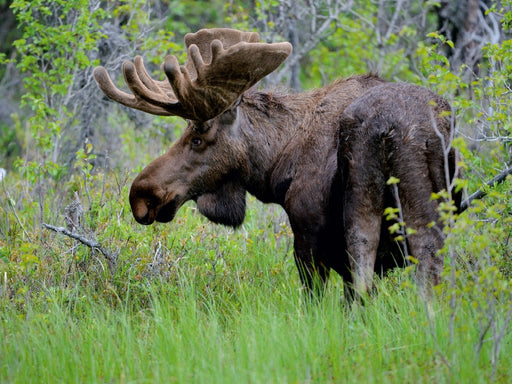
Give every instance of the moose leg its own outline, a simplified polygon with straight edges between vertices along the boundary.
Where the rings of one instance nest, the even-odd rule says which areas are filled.
[[[438,203],[431,201],[432,192],[438,192],[435,181],[430,174],[427,161],[421,156],[417,156],[408,167],[408,171],[397,175],[400,180],[398,185],[399,197],[406,227],[413,230],[413,234],[409,234],[407,238],[410,253],[418,262],[417,277],[420,287],[425,287],[429,282],[435,285],[440,282],[440,278],[443,266],[443,259],[436,254],[442,248],[444,241],[442,226],[438,223],[439,217],[437,210]]]
[[[295,262],[298,269],[301,281],[311,297],[316,295],[321,296],[323,292],[326,282],[329,276],[329,269],[323,263],[319,261],[316,237],[309,234],[296,233],[294,240],[294,251]]]
[[[378,159],[363,148],[355,148],[352,152],[352,157],[348,160],[344,178],[343,217],[346,248],[352,279],[353,289],[358,296],[367,292],[373,287],[373,276],[380,237],[384,199],[384,187],[385,183],[384,176],[380,170]],[[351,293],[350,288],[347,293]]]
[[[375,267],[376,255],[380,237],[381,217],[372,213],[368,213],[366,209],[353,209],[350,219],[346,222],[345,233],[345,238],[347,245],[347,251],[352,279],[352,287],[347,287],[347,297],[353,296],[353,290],[359,296],[364,294],[372,288],[373,284],[373,276]],[[359,205],[351,198],[346,202],[350,205]]]
[[[426,287],[430,284],[436,285],[441,282],[441,275],[443,267],[443,258],[436,253],[442,248],[444,240],[442,233],[442,229],[435,226],[432,228],[428,228],[425,226],[417,229],[415,234],[408,237],[408,242],[412,256],[418,260],[417,279],[420,287]],[[411,227],[416,226],[413,221]]]

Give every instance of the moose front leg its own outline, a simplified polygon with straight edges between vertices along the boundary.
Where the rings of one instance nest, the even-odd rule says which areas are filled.
[[[295,230],[294,245],[294,257],[301,281],[311,297],[316,296],[320,297],[323,293],[329,274],[330,269],[321,261],[322,259],[319,248],[318,240],[318,235],[308,232],[310,233],[296,232]]]

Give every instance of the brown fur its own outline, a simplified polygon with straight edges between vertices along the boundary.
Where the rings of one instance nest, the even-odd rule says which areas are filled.
[[[433,253],[442,245],[443,237],[425,226],[436,219],[435,203],[430,202],[430,193],[444,188],[444,159],[441,145],[431,123],[429,100],[434,100],[438,105],[432,110],[441,133],[449,140],[449,118],[438,118],[439,112],[449,108],[444,101],[424,88],[401,84],[385,83],[374,75],[362,75],[340,80],[329,86],[303,94],[287,94],[247,91],[236,104],[219,116],[205,122],[190,121],[185,132],[169,150],[146,167],[133,182],[130,193],[130,201],[135,219],[142,224],[170,221],[183,203],[188,200],[195,200],[201,213],[215,222],[238,227],[243,221],[245,212],[245,195],[247,191],[262,201],[280,204],[288,214],[294,235],[295,259],[303,282],[308,289],[313,289],[315,278],[324,283],[331,269],[340,273],[344,280],[362,291],[369,288],[374,270],[382,271],[394,265],[390,251],[394,247],[381,227],[384,206],[394,204],[385,183],[390,174],[401,179],[399,187],[408,224],[419,232],[409,239],[413,251],[420,260],[420,269],[438,276],[438,261]]]
[[[419,281],[423,284],[427,281],[438,284],[442,267],[442,259],[435,254],[443,246],[444,236],[437,209],[438,201],[431,201],[432,193],[447,189],[447,183],[455,177],[456,157],[454,149],[449,147],[452,136],[452,124],[449,105],[437,95],[419,86],[400,83],[391,83],[373,88],[350,105],[343,113],[340,124],[338,160],[342,181],[343,225],[348,258],[356,290],[365,291],[372,286],[372,276],[376,266],[385,264],[393,244],[386,232],[390,224],[383,219],[384,208],[397,206],[395,194],[385,182],[392,176],[399,179],[398,192],[404,220],[407,227],[417,232],[408,236],[407,243],[410,254],[418,260]],[[460,206],[460,194],[455,194],[455,205]],[[445,148],[450,149],[445,157]]]

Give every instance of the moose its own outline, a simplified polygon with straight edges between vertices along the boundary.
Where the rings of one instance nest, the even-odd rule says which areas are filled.
[[[418,261],[418,280],[438,283],[443,260],[436,255],[444,240],[436,202],[431,200],[431,193],[443,190],[456,175],[456,152],[448,147],[453,131],[449,105],[439,96],[424,88],[410,84],[387,82],[373,74],[356,75],[336,81],[328,86],[303,93],[288,93],[275,90],[259,91],[256,84],[279,66],[293,50],[289,42],[261,43],[258,33],[222,28],[200,30],[186,35],[187,59],[182,67],[174,55],[167,56],[161,67],[166,76],[166,80],[155,80],[148,73],[140,56],[123,63],[123,75],[131,94],[116,88],[104,67],[95,67],[94,76],[104,94],[122,105],[156,115],[176,115],[188,120],[186,130],[168,151],[145,167],[132,183],[129,198],[134,218],[143,225],[171,221],[180,207],[188,200],[196,201],[199,212],[215,223],[236,227],[243,223],[246,207],[246,192],[263,202],[280,204],[287,214],[294,236],[294,257],[302,283],[310,293],[325,285],[331,269],[340,274],[345,282],[347,296],[364,293],[372,288],[373,273],[383,273],[399,264],[400,249],[390,235],[383,214],[385,207],[397,206],[396,196],[386,182],[392,175],[399,179],[398,188],[404,219],[417,232],[407,237],[410,252]]]

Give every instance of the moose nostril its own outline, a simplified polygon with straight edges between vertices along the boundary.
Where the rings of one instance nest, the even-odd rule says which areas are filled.
[[[148,212],[142,217],[136,217],[136,219],[139,223],[144,224],[149,224],[151,223],[149,219],[149,212]]]
[[[143,201],[139,201],[139,202],[132,204],[132,211],[133,215],[137,222],[141,223],[142,224],[151,224],[152,221],[150,217],[150,210],[147,204]]]

